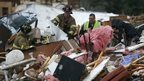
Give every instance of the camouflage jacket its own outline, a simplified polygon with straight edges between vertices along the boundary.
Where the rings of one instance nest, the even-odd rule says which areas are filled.
[[[57,17],[52,20],[52,21],[54,24],[59,26],[65,33],[70,34],[68,32],[72,30],[70,29],[74,29],[72,27],[76,26],[76,23],[74,18],[70,15],[70,16],[66,18],[65,19],[64,14],[59,14]]]
[[[28,35],[27,37],[24,33],[20,32],[19,32],[16,37],[13,44],[13,48],[16,49],[22,49],[22,50],[30,48],[29,47]]]

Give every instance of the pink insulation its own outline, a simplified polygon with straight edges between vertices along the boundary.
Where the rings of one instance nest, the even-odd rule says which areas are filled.
[[[76,60],[76,61],[83,64],[88,63],[90,63],[92,60],[92,58],[87,56],[88,55],[83,55],[74,59]]]
[[[45,76],[45,80],[48,81],[60,81],[52,75],[48,74],[49,75]]]
[[[71,49],[67,51],[64,51],[60,54],[62,55],[69,56],[74,50],[75,49]]]
[[[78,62],[84,64],[88,61],[89,61],[89,58],[87,56],[87,52],[84,50],[81,51],[86,54],[80,56],[74,59]]]
[[[106,49],[107,45],[110,43],[113,36],[113,31],[112,27],[108,26],[102,26],[96,29],[92,29],[94,30],[89,31],[89,34],[87,33],[85,33],[85,37],[87,44],[89,41],[89,35],[90,33],[90,40],[94,45],[93,46],[93,50],[94,52],[98,52]],[[83,35],[80,37],[80,41],[81,47],[82,49],[86,49],[85,44],[84,36]]]

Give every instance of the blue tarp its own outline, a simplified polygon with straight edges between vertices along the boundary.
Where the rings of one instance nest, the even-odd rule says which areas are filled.
[[[131,63],[134,59],[138,59],[140,56],[140,54],[129,54],[131,55],[124,56],[121,62],[122,65],[126,65]]]

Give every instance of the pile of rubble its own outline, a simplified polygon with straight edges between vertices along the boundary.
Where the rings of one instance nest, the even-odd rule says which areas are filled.
[[[3,81],[3,80],[8,81],[127,81],[125,80],[132,81],[143,81],[144,79],[144,66],[143,62],[144,56],[143,57],[144,52],[143,45],[144,47],[144,43],[139,44],[137,45],[131,46],[127,48],[128,52],[127,53],[125,49],[114,50],[116,51],[110,52],[105,52],[103,51],[94,58],[86,58],[90,54],[87,52],[82,50],[81,51],[79,46],[75,40],[68,40],[70,41],[66,41],[54,42],[50,44],[46,44],[38,46],[33,49],[28,50],[24,51],[17,50],[13,50],[8,53],[6,52],[2,52],[1,55],[1,60],[3,54],[6,54],[6,56],[2,58],[6,60],[1,62],[0,69],[1,69],[0,74],[0,80]],[[53,48],[52,49],[48,51],[38,50],[41,46],[43,49],[43,46],[49,47]],[[117,46],[119,49],[122,45],[123,44],[118,44]],[[50,47],[52,46],[57,46],[55,47]],[[88,60],[92,59],[92,61]]]
[[[143,24],[144,20],[144,15],[140,15],[142,16],[131,16],[129,20],[130,22],[131,23],[135,26],[137,26],[141,24]]]
[[[0,81],[127,81],[125,80],[132,81],[144,81],[144,55],[143,57],[144,51],[144,43],[137,44],[133,46],[127,47],[123,47],[125,46],[121,43],[117,44],[114,48],[116,49],[107,51],[105,50],[113,37],[113,29],[109,26],[103,26],[105,27],[100,27],[100,28],[91,32],[89,32],[82,36],[77,40],[71,39],[73,40],[56,40],[57,36],[60,39],[66,39],[66,37],[64,33],[62,37],[58,34],[62,34],[56,31],[55,35],[52,35],[48,30],[44,31],[45,35],[41,36],[40,34],[32,37],[36,37],[39,39],[38,40],[35,44],[35,46],[29,49],[24,50],[12,49],[7,48],[6,52],[1,52],[0,55]],[[8,17],[4,17],[2,21],[2,26],[6,29],[7,27],[4,26],[4,24],[7,24],[9,29],[10,29],[14,26],[21,22],[18,22],[9,23],[6,21],[10,21]],[[30,12],[25,14],[31,14],[34,20],[30,22],[37,21],[34,14],[33,16]],[[52,30],[56,29],[58,31],[58,27],[51,26]],[[20,28],[14,28],[12,33],[14,33]],[[22,15],[22,20],[26,20],[25,16]],[[36,22],[35,27],[36,30],[37,28],[37,22]],[[18,14],[15,14],[17,18]],[[11,37],[9,35],[7,38]],[[11,40],[14,38],[10,38]],[[5,38],[5,35],[4,37],[1,38]],[[15,19],[20,19],[21,17],[20,18]],[[42,36],[42,41],[41,39]]]

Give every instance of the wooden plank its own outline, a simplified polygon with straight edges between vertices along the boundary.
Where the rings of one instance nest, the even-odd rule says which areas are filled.
[[[62,44],[60,40],[59,42],[55,42],[43,45],[39,45],[37,46],[33,49],[23,51],[25,55],[25,59],[30,58],[30,57],[29,53],[33,53],[33,57],[35,57],[35,59],[38,55],[39,54],[44,54],[46,56],[50,56],[50,57],[59,50],[62,46]]]
[[[63,41],[62,44],[67,51],[71,49],[74,49],[76,52],[78,48],[80,48],[76,41],[73,39],[71,39],[67,41]]]
[[[128,20],[127,16],[123,15],[125,16],[122,15],[120,16],[110,16],[110,21],[114,19],[118,19],[126,21]]]

